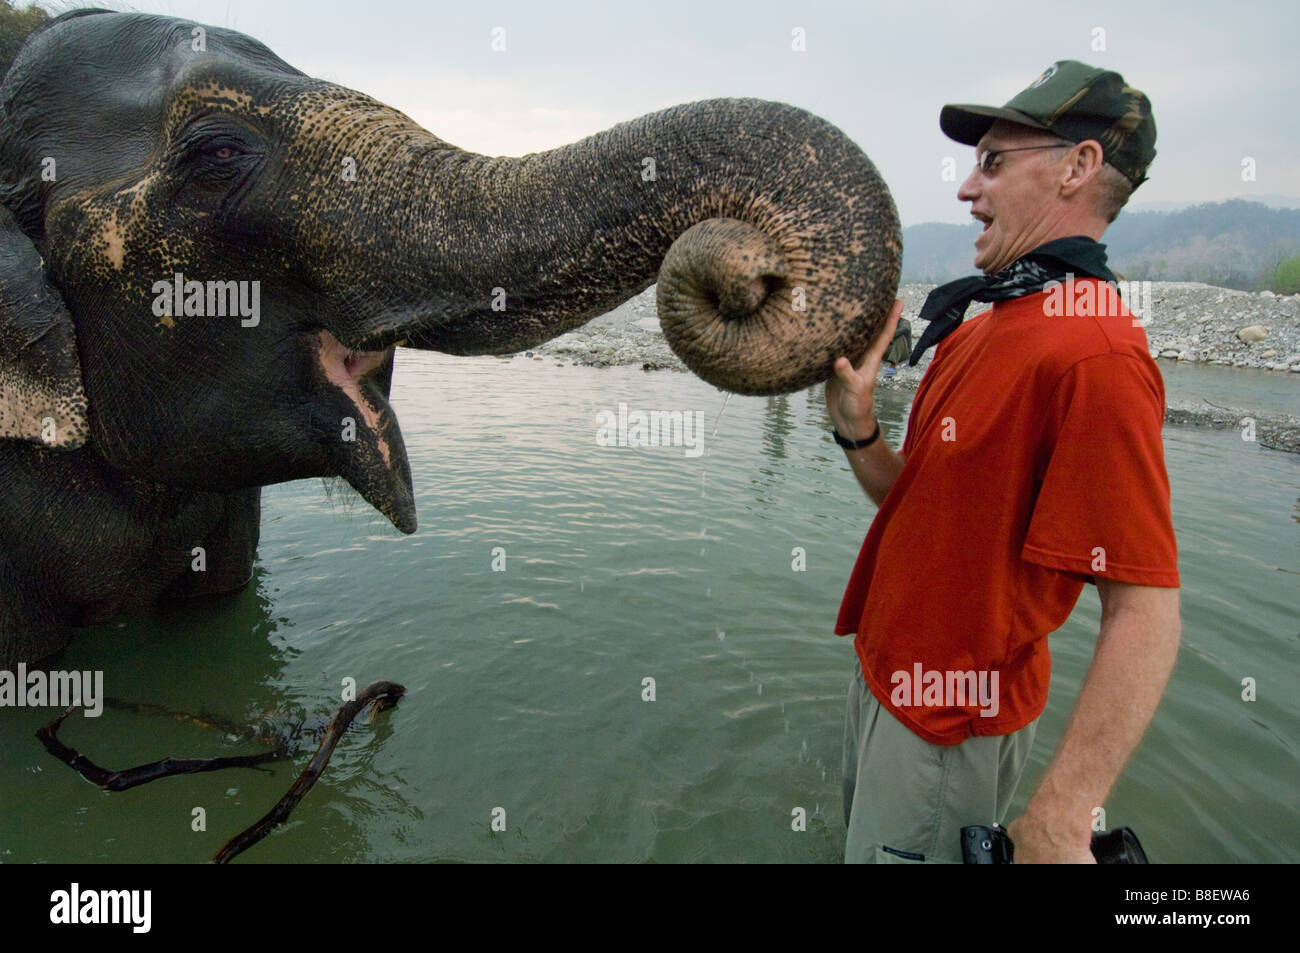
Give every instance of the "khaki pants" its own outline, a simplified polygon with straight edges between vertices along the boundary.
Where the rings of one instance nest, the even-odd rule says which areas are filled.
[[[1036,721],[1013,733],[1000,736],[972,736],[956,746],[936,746],[919,737],[882,706],[866,686],[858,665],[849,689],[845,723],[843,775],[847,863],[961,863],[960,829],[971,824],[1003,823],[1032,745]]]

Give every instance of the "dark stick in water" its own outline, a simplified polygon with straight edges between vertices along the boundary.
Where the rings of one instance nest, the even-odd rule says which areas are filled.
[[[335,715],[315,755],[288,791],[272,809],[256,823],[230,839],[213,857],[212,863],[223,865],[263,838],[276,826],[284,821],[319,778],[328,764],[334,749],[354,718],[369,704],[374,703],[371,719],[379,712],[395,705],[406,690],[402,685],[387,681],[376,681],[364,687],[355,699],[344,704]]]
[[[38,730],[36,734],[51,755],[70,766],[80,775],[106,791],[122,791],[164,777],[217,770],[233,767],[255,767],[266,762],[282,758],[287,755],[287,749],[281,745],[275,750],[255,755],[198,759],[180,759],[169,757],[141,766],[115,771],[99,767],[79,752],[63,743],[57,736],[58,729],[69,714],[78,707],[74,705],[68,708],[48,725]]]
[[[357,715],[369,705],[373,705],[370,715],[371,721],[380,712],[396,705],[406,690],[403,685],[381,680],[365,686],[354,699],[342,705],[329,725],[315,755],[284,796],[263,818],[228,841],[211,861],[223,865],[262,839],[278,824],[283,823],[325,770],[334,749]],[[69,707],[50,723],[37,731],[37,736],[49,753],[104,790],[121,791],[165,777],[218,770],[231,767],[253,767],[289,756],[287,741],[277,741],[275,750],[255,755],[198,759],[180,759],[169,757],[141,766],[116,771],[102,768],[58,738],[57,733],[63,722],[78,706]],[[167,715],[209,727],[231,728],[208,717],[187,716],[155,706],[133,706],[146,713]],[[246,737],[262,738],[255,729],[243,731]],[[134,707],[118,703],[115,707]]]

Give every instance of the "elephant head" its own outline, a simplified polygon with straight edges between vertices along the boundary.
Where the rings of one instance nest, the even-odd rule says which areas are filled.
[[[894,203],[868,158],[839,130],[807,112],[778,103],[740,99],[699,102],[650,114],[569,146],[516,159],[465,153],[364,94],[307,77],[259,43],[237,32],[151,15],[79,10],[58,18],[27,41],[0,88],[0,197],[15,221],[0,218],[0,253],[10,258],[0,323],[0,438],[38,440],[52,453],[87,444],[120,474],[173,487],[224,492],[304,477],[340,475],[405,533],[416,526],[407,455],[388,398],[395,345],[466,355],[514,352],[550,339],[616,306],[657,279],[661,321],[672,347],[697,374],[720,387],[746,394],[789,392],[827,378],[838,355],[860,356],[885,321],[898,281],[902,246]]]

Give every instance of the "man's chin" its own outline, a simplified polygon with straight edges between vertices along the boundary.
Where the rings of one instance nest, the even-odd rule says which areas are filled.
[[[989,275],[994,274],[1006,267],[1009,262],[1005,264],[1001,264],[995,260],[993,256],[986,251],[977,251],[974,260],[974,267],[983,273]]]
[[[997,255],[992,242],[992,231],[995,226],[991,226],[983,231],[977,237],[974,243],[974,267],[990,275],[1001,268],[992,267],[998,264],[996,260]]]

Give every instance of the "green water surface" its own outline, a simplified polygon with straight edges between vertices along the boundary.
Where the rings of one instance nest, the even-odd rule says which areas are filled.
[[[198,715],[305,728],[295,758],[264,771],[240,770],[172,778],[119,794],[103,793],[48,756],[33,736],[49,710],[0,710],[0,859],[11,862],[202,861],[276,802],[305,764],[346,680],[398,680],[409,689],[399,707],[352,730],[289,823],[237,862],[396,861],[841,861],[844,835],[839,772],[845,691],[855,662],[850,641],[830,634],[850,568],[874,512],[830,437],[821,388],[783,398],[731,398],[687,374],[400,352],[393,398],[411,456],[421,529],[405,538],[348,490],[309,480],[267,489],[256,579],[243,593],[85,629],[58,665],[103,671],[109,696]],[[1242,441],[1237,431],[1165,428],[1182,578],[1183,647],[1167,693],[1144,742],[1106,804],[1110,824],[1134,826],[1154,861],[1292,861],[1300,860],[1299,657],[1300,459]],[[114,708],[98,719],[69,718],[61,737],[110,768],[177,756],[250,753],[261,749],[199,724]],[[1096,640],[1100,607],[1088,586],[1072,617],[1052,638],[1052,692],[1012,814],[1022,809],[1060,737]],[[703,450],[598,446],[597,414],[632,408],[704,413]],[[909,401],[882,393],[880,416],[897,447]],[[791,830],[794,808],[806,810],[807,831]],[[915,567],[918,587],[932,583],[933,567]],[[1242,701],[1244,678],[1256,680],[1256,701]],[[193,830],[194,808],[204,808],[206,831]],[[796,547],[805,553],[806,571],[792,570]]]

